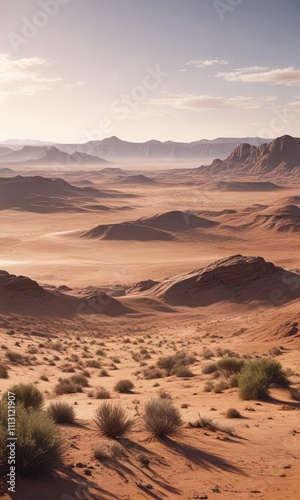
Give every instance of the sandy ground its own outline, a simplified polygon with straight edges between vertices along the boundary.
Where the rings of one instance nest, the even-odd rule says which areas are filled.
[[[264,402],[240,401],[236,387],[217,393],[202,390],[213,375],[203,375],[202,368],[208,362],[204,354],[206,347],[212,351],[212,360],[219,360],[217,349],[229,349],[240,355],[271,355],[274,347],[281,351],[276,358],[286,369],[290,367],[292,383],[300,384],[300,339],[278,334],[286,322],[300,319],[299,300],[279,307],[252,307],[246,310],[235,304],[219,305],[196,309],[183,308],[173,314],[141,305],[141,314],[134,317],[108,318],[101,315],[67,320],[0,315],[0,362],[6,362],[6,348],[30,356],[30,364],[7,363],[10,378],[1,380],[2,395],[13,383],[23,381],[34,382],[45,393],[46,405],[55,398],[54,388],[59,378],[72,375],[64,370],[72,367],[77,371],[84,367],[90,371],[89,386],[82,393],[60,396],[61,400],[76,404],[77,424],[60,427],[70,446],[66,456],[65,467],[51,478],[19,481],[16,495],[11,497],[3,491],[3,498],[39,500],[108,499],[198,499],[203,498],[240,499],[257,498],[268,499],[299,498],[300,446],[299,403],[291,399],[287,391],[272,389],[270,399]],[[132,208],[102,213],[65,213],[38,214],[13,210],[0,211],[1,243],[0,268],[15,274],[22,274],[45,284],[78,287],[132,284],[150,278],[154,280],[200,268],[216,260],[233,254],[258,255],[288,270],[300,269],[299,232],[282,232],[250,227],[246,229],[223,218],[222,224],[207,231],[201,230],[183,232],[177,240],[152,242],[89,240],[79,239],[77,234],[102,224],[115,224],[173,210],[216,211],[231,209],[241,212],[247,207],[256,204],[267,206],[284,197],[298,195],[298,187],[287,186],[279,192],[227,192],[203,190],[194,186],[130,186],[94,179],[95,187],[117,189],[124,196],[117,203]],[[118,440],[125,450],[121,458],[100,462],[93,458],[93,447],[103,441],[93,420],[93,414],[100,402],[87,394],[101,385],[111,391],[111,402],[121,402],[136,419],[136,424],[126,438]],[[170,392],[174,404],[180,408],[184,423],[180,435],[163,441],[151,441],[143,426],[141,415],[144,403],[157,395],[160,388]],[[176,350],[195,354],[197,361],[191,368],[195,376],[184,379],[173,376],[145,381],[141,371],[164,355],[174,354]],[[199,413],[224,426],[234,427],[233,435],[188,427],[188,423],[196,420]],[[119,394],[114,390],[115,382],[128,377],[135,385],[131,394]],[[99,369],[85,367],[88,359],[95,359],[108,373],[109,377],[99,377]],[[240,411],[242,418],[233,420],[225,418],[225,410],[233,406]],[[149,466],[144,468],[138,459],[141,452],[150,460]],[[29,354],[30,346],[37,350],[34,356]],[[139,195],[134,198],[125,198],[127,194]],[[90,477],[83,472],[90,467]],[[58,350],[52,344],[61,342]],[[97,349],[102,349],[102,355],[96,354]],[[49,381],[40,380],[45,374]]]

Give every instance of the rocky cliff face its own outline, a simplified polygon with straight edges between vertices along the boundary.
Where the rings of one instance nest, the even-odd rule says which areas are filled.
[[[285,135],[278,138],[268,144],[264,144],[259,147],[245,143],[240,144],[227,159],[223,161],[216,159],[210,166],[200,167],[197,171],[198,173],[215,174],[226,174],[230,173],[234,174],[281,175],[293,175],[300,176],[300,139]]]

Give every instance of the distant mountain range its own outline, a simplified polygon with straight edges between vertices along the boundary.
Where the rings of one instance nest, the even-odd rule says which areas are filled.
[[[106,160],[98,157],[75,151],[76,152],[69,153],[61,150],[54,146],[37,146],[27,145],[18,150],[10,150],[2,154],[2,149],[6,150],[9,148],[0,148],[0,163],[5,164],[13,165],[17,164],[34,165],[60,164],[68,166],[74,166],[82,164],[86,165],[106,163]]]
[[[114,136],[100,141],[91,141],[84,144],[58,144],[42,143],[38,141],[17,141],[11,140],[0,143],[0,161],[2,162],[39,160],[49,151],[47,161],[51,161],[51,150],[53,155],[58,155],[57,150],[71,156],[76,152],[87,155],[84,159],[94,164],[90,157],[94,157],[111,161],[125,161],[172,160],[201,159],[205,158],[212,159],[217,158],[224,159],[231,154],[234,149],[242,143],[247,143],[251,145],[258,146],[271,141],[267,139],[258,138],[220,138],[212,140],[201,140],[188,143],[168,141],[164,142],[153,140],[141,143],[137,143],[124,141]],[[13,151],[18,154],[13,155]]]
[[[219,174],[224,175],[228,174],[239,175],[243,174],[252,175],[291,175],[300,176],[300,139],[286,135],[275,139],[271,143],[255,146],[248,143],[241,143],[225,160],[215,159],[211,165],[200,167],[194,170],[201,174],[207,174],[212,175]]]

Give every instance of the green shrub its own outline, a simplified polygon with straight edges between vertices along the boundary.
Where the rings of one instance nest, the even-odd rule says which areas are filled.
[[[48,474],[58,469],[62,464],[67,447],[63,440],[59,431],[50,416],[43,411],[27,410],[21,405],[17,405],[17,410],[16,427],[15,431],[16,435],[16,462],[15,466],[17,475],[24,477],[31,476],[35,477],[42,474]],[[1,419],[0,432],[0,468],[4,471],[7,465],[8,454],[7,441],[7,423],[3,423],[3,419]]]
[[[240,374],[238,379],[239,385],[239,392],[241,399],[245,400],[260,399],[265,399],[269,393],[268,389],[271,387],[283,387],[285,388],[289,386],[289,381],[283,371],[280,363],[273,359],[269,358],[260,358],[246,363]]]
[[[234,357],[230,357],[226,356],[219,360],[218,363],[219,368],[224,375],[226,377],[230,377],[230,375],[239,373],[243,367],[245,360]]]
[[[8,369],[6,365],[2,363],[0,363],[0,377],[1,379],[5,379],[8,378]]]
[[[52,419],[57,423],[74,423],[74,422],[76,418],[76,414],[75,410],[73,406],[65,402],[59,401],[55,401],[57,402],[51,402],[49,405],[47,410]]]
[[[21,383],[13,386],[9,388],[8,392],[15,393],[16,404],[20,403],[27,409],[31,408],[35,410],[39,410],[43,407],[44,399],[43,395],[39,389],[33,384],[25,384]],[[4,397],[6,398],[6,393]]]
[[[122,379],[117,382],[114,388],[115,390],[116,391],[120,393],[130,393],[134,387],[134,386],[133,382],[127,379]]]
[[[125,409],[124,409],[119,405],[114,405],[107,402],[103,402],[95,411],[95,415],[94,420],[99,429],[101,434],[113,439],[124,436],[131,428],[134,422],[128,415]]]
[[[146,403],[143,417],[146,428],[154,438],[164,438],[165,436],[177,434],[181,425],[182,427],[183,422],[181,418],[180,412],[169,399],[154,399]]]

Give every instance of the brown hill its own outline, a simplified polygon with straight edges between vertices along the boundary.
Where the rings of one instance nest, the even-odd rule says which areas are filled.
[[[189,212],[179,211],[172,211],[160,214],[156,214],[155,216],[148,218],[142,218],[138,220],[138,223],[154,228],[167,231],[172,231],[176,232],[190,229],[203,228],[207,229],[218,225],[218,223],[204,218],[198,217]]]
[[[60,150],[54,146],[25,146],[20,150],[11,152],[0,157],[0,162],[4,162],[8,164],[17,164],[21,163],[23,164],[38,165],[51,164],[72,165],[74,166],[82,164],[98,164],[107,163],[107,161],[96,156],[92,156],[83,152],[68,153]]]
[[[73,186],[61,178],[56,179],[52,179],[39,176],[28,177],[16,176],[17,177],[0,178],[0,210],[9,209],[21,209],[27,211],[39,212],[76,211],[81,211],[84,209],[76,207],[78,201],[88,200],[90,202],[100,198],[114,198],[111,193],[100,191],[94,188]]]
[[[256,213],[253,220],[250,224],[252,226],[259,227],[264,229],[273,230],[279,232],[296,232],[300,231],[300,208],[295,205],[275,205],[267,208],[260,212]]]
[[[17,276],[4,271],[0,271],[0,313],[5,314],[19,314],[29,316],[38,316],[45,317],[49,316],[60,317],[71,317],[78,314],[101,314],[109,316],[119,316],[133,311],[105,293],[92,293],[82,298],[68,293],[64,293],[62,286],[58,289],[42,286],[29,278],[24,276]],[[69,287],[64,287],[67,291]]]
[[[159,284],[153,287],[151,291],[156,296],[173,305],[183,305],[192,307],[201,306],[207,306],[219,302],[243,303],[257,305],[261,303],[271,305],[281,305],[283,300],[286,302],[300,298],[300,287],[294,285],[300,281],[300,275],[285,270],[266,261],[261,257],[247,257],[240,255],[235,255],[230,257],[217,261],[208,266],[187,274],[181,274],[164,280]]]
[[[272,204],[274,205],[300,205],[300,196],[290,196],[288,197],[281,198],[277,200],[275,200],[277,201]]]
[[[276,191],[284,188],[271,182],[258,182],[260,181],[253,182],[239,181],[241,182],[235,181],[228,182],[222,181],[214,184],[214,189],[217,189],[221,191],[235,191],[239,192],[239,191],[243,192],[244,191],[248,192],[253,191],[253,192],[270,191]]]
[[[285,135],[274,140],[270,143],[259,146],[255,146],[245,143],[240,144],[227,159],[223,160],[216,159],[211,165],[198,168],[195,172],[207,174],[247,174],[266,175],[270,174],[274,175],[289,175],[300,176],[300,139]]]
[[[170,241],[174,239],[173,235],[165,231],[145,226],[136,222],[122,222],[124,223],[105,225],[100,225],[88,231],[81,235],[82,238],[92,239],[113,240],[119,240],[128,241],[132,240],[137,241]]]

